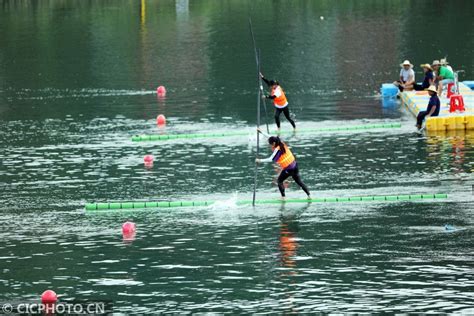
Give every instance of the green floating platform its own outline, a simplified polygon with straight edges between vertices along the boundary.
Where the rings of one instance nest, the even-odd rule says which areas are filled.
[[[444,199],[448,197],[447,194],[420,194],[416,195],[398,195],[376,196],[342,197],[312,198],[314,199],[288,199],[284,201],[277,199],[268,199],[256,200],[256,204],[278,204],[301,203],[324,203],[347,202],[389,201],[406,201],[421,200]],[[128,210],[138,209],[159,208],[193,207],[198,207],[209,206],[217,202],[215,201],[176,201],[172,202],[164,201],[158,201],[156,202],[123,202],[101,203],[89,203],[85,205],[86,211]],[[236,202],[237,205],[251,205],[253,200],[241,200]]]
[[[132,141],[138,142],[143,141],[153,141],[183,139],[208,138],[217,138],[249,135],[249,131],[236,131],[234,132],[208,133],[180,134],[164,134],[136,135],[132,137]],[[360,130],[377,129],[400,128],[402,123],[386,123],[384,124],[374,124],[352,125],[336,127],[306,128],[308,129],[297,129],[296,134],[314,133],[323,132],[334,132],[349,131]],[[293,131],[289,130],[290,131],[283,131],[279,134],[293,134]]]

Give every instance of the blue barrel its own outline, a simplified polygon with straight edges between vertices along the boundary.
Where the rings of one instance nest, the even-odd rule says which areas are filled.
[[[470,88],[472,90],[474,90],[474,81],[463,81],[463,85],[464,84]]]
[[[398,106],[398,102],[396,98],[392,97],[383,97],[382,100],[382,106],[385,108],[396,108]]]
[[[398,87],[391,83],[385,83],[387,84],[382,84],[381,91],[382,98],[383,97],[396,97],[399,91]]]

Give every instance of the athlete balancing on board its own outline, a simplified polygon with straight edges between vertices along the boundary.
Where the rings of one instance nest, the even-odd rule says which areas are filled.
[[[284,92],[280,85],[278,81],[274,80],[269,80],[264,77],[262,73],[259,73],[262,79],[270,88],[270,95],[265,98],[272,99],[275,107],[275,122],[279,132],[280,130],[280,116],[282,112],[293,127],[293,129],[297,129],[296,128],[295,122],[291,119],[289,109],[288,102]]]
[[[274,162],[278,164],[282,169],[282,170],[278,178],[278,187],[280,192],[283,200],[285,197],[285,189],[283,183],[287,178],[291,176],[294,180],[303,190],[307,195],[309,200],[311,198],[310,193],[306,185],[302,181],[300,177],[299,172],[298,165],[294,156],[288,146],[277,136],[270,136],[265,133],[259,128],[256,130],[269,139],[267,140],[272,150],[272,154],[269,158],[263,159],[256,158],[256,163],[267,162]]]

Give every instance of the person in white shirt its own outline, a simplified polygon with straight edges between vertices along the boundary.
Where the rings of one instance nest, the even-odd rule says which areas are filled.
[[[400,65],[402,68],[400,72],[400,80],[399,80],[393,83],[398,87],[401,92],[405,90],[409,91],[413,90],[413,86],[415,83],[415,74],[413,70],[413,65],[408,61],[410,60],[406,60]]]

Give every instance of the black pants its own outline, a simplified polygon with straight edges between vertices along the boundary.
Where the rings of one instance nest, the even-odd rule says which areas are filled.
[[[417,91],[422,91],[426,89],[427,88],[429,87],[415,83],[413,87],[414,90]]]
[[[402,85],[406,82],[404,81],[398,80],[397,82],[399,83],[398,88],[400,92],[403,92],[404,88]]]
[[[275,108],[275,121],[278,128],[280,128],[280,116],[282,112],[293,127],[294,128],[296,128],[295,122],[291,119],[290,114],[288,107],[287,105],[286,107],[281,109],[279,108]]]
[[[296,183],[302,188],[307,195],[311,195],[307,187],[302,181],[299,174],[299,170],[297,164],[294,169],[286,170],[282,170],[278,178],[278,187],[282,196],[285,197],[285,189],[283,185],[283,183],[287,178],[291,176]]]
[[[425,118],[428,114],[428,112],[426,111],[420,111],[417,116],[417,126],[421,126]]]

